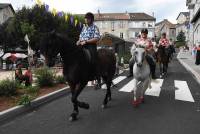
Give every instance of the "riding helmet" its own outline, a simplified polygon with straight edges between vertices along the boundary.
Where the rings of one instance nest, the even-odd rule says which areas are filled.
[[[145,33],[148,34],[148,30],[145,28],[146,29],[142,29],[141,32],[141,33]]]
[[[92,19],[90,20],[94,21],[94,14],[90,12],[89,12],[85,14],[85,18]]]

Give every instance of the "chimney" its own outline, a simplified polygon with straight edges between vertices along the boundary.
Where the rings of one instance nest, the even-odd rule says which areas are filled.
[[[100,16],[100,10],[98,8],[98,11],[97,11]]]

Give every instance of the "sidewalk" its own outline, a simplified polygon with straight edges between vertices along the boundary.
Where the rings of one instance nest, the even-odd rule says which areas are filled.
[[[195,63],[195,59],[191,54],[191,52],[187,51],[186,52],[181,50],[178,54],[177,57],[177,58],[182,65],[190,72],[191,72],[199,84],[200,84],[200,65],[196,65]]]

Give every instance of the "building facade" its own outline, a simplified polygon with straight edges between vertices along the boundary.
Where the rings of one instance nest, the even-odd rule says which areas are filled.
[[[121,38],[122,38],[126,41],[134,41],[138,36],[143,28],[147,28],[149,32],[148,36],[150,37],[148,38],[153,38],[155,35],[155,23],[156,19],[152,16],[149,15],[145,13],[127,13],[129,12],[123,13],[103,13],[97,12],[99,13],[95,14],[95,24],[99,27],[100,31],[100,33],[109,33]]]
[[[158,23],[156,23],[155,28],[155,33],[157,38],[160,38],[162,33],[166,33],[166,37],[169,39],[172,39],[174,42],[176,39],[176,29],[175,24],[173,24],[166,19],[164,19],[164,20]]]
[[[11,4],[4,4],[0,3],[0,25],[7,21],[9,18],[14,16],[15,12]]]
[[[189,42],[190,26],[189,20],[190,20],[189,12],[180,12],[176,20],[177,20],[176,31],[176,38],[177,36],[181,31],[184,32],[186,39],[186,43],[189,44],[191,44]]]
[[[190,33],[189,38],[192,46],[196,45],[200,45],[200,0],[186,0],[186,6],[188,7],[190,14]]]
[[[7,21],[9,18],[14,16],[15,12],[11,4],[0,3],[0,25]],[[2,59],[1,58],[4,54],[4,52],[0,43],[0,68],[2,68]]]

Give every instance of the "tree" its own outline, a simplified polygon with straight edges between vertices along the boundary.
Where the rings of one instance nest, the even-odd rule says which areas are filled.
[[[177,41],[180,42],[185,42],[186,39],[185,34],[183,31],[180,31],[177,36]]]
[[[75,28],[74,24],[71,24],[70,19],[68,19],[68,21],[65,20],[64,12],[63,14],[62,12],[63,16],[55,15],[55,16],[50,12],[46,10],[44,5],[40,6],[36,5],[34,7],[30,8],[24,7],[16,13],[16,15],[11,19],[0,27],[0,44],[3,44],[4,48],[17,48],[15,47],[27,48],[27,44],[24,40],[24,36],[28,33],[30,40],[30,45],[32,49],[37,51],[40,47],[40,38],[46,33],[50,32],[54,30],[57,32],[62,33],[68,35],[72,41],[74,41],[78,40],[79,36],[81,30],[78,24]],[[79,16],[73,16],[76,20],[77,18],[79,22],[83,22],[84,21],[83,17]],[[68,13],[69,18],[70,18],[71,14]]]

